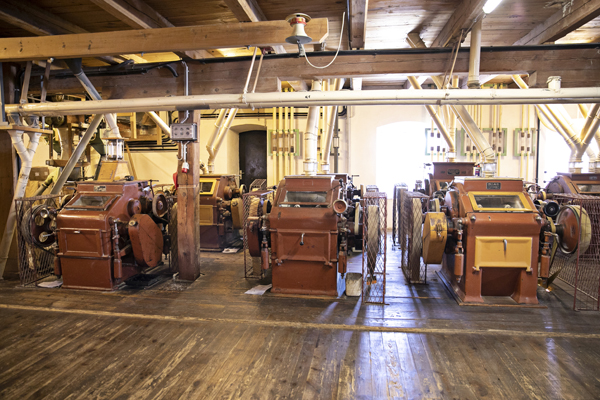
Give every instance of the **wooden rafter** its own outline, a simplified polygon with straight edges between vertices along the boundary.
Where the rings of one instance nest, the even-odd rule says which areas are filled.
[[[88,31],[26,1],[4,0],[0,9],[0,19],[12,25],[20,28],[39,36],[45,36],[71,34],[89,33]],[[134,61],[144,63],[146,60],[138,56],[131,54],[116,58],[107,55],[98,57],[101,61],[110,64],[117,64],[127,59],[133,59]]]
[[[133,28],[140,29],[151,29],[175,27],[172,23],[142,0],[90,0],[95,4],[100,7],[113,16],[126,23]],[[188,57],[196,59],[201,58],[212,58],[211,54],[205,50],[194,50],[185,52],[175,53],[182,58]]]
[[[568,2],[558,11],[545,21],[537,26],[526,35],[514,43],[514,45],[532,45],[543,44],[549,42],[553,42],[565,36],[600,15],[600,0],[573,0],[572,2]]]
[[[268,21],[266,22],[225,24],[124,31],[118,31],[42,37],[4,38],[0,39],[0,60],[11,61],[42,60],[52,57],[59,59],[82,57],[93,57],[118,54],[165,52],[172,51],[185,51],[201,49],[232,48],[250,45],[261,47],[270,47],[284,43],[289,33],[289,24],[285,21]],[[324,17],[312,20],[306,31],[313,39],[313,43],[324,41],[328,34],[328,21]]]
[[[365,45],[366,30],[367,24],[368,4],[368,0],[350,0],[350,24],[351,40],[350,47],[354,49],[363,49]]]
[[[255,0],[224,0],[225,3],[238,20],[240,22],[255,22],[268,21],[262,10]],[[282,45],[273,46],[273,48],[277,54],[287,53]]]
[[[486,2],[486,0],[462,0],[457,7],[430,47],[445,47],[457,39],[461,31],[470,29],[477,19],[483,17],[483,11],[482,9]]]

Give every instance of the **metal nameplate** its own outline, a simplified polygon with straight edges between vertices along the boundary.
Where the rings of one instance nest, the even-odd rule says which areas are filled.
[[[501,182],[487,182],[486,185],[487,190],[501,190]]]
[[[106,186],[104,185],[95,185],[94,188],[94,192],[106,192]]]

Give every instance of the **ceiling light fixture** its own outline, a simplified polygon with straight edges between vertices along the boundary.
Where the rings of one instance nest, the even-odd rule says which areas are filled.
[[[488,0],[483,7],[483,11],[487,14],[489,14],[495,10],[497,6],[501,3],[502,0]]]
[[[292,44],[297,44],[299,51],[299,57],[305,56],[305,51],[303,45],[312,41],[312,38],[308,36],[305,32],[304,27],[311,19],[307,14],[299,13],[295,13],[286,17],[286,21],[293,27],[293,31],[292,36],[286,38],[286,42]]]

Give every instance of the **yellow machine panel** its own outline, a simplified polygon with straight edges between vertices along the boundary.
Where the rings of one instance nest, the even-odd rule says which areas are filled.
[[[426,214],[425,221],[423,225],[423,261],[427,264],[441,264],[447,239],[447,221],[444,213],[440,212],[430,212]]]
[[[475,238],[475,245],[474,270],[478,271],[482,267],[522,268],[531,271],[531,263],[533,242],[531,237],[509,237],[479,236]]]
[[[211,205],[200,205],[199,208],[199,213],[200,225],[210,225],[214,224],[213,215],[213,206]]]
[[[243,202],[241,198],[236,198],[231,201],[231,210],[233,226],[236,229],[241,229],[243,226]]]

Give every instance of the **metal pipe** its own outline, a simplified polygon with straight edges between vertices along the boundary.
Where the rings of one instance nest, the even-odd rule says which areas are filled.
[[[495,161],[496,156],[494,151],[487,140],[483,135],[474,121],[464,106],[451,106],[459,121],[468,134],[478,151],[483,155],[486,163],[493,164]]]
[[[87,76],[84,72],[82,68],[82,59],[70,59],[65,61],[75,76],[80,82],[86,91],[94,101],[101,101],[102,99],[100,95],[95,88]],[[106,113],[106,121],[110,128],[112,133],[118,137],[121,137],[119,129],[117,123],[115,115],[111,113]]]
[[[102,119],[106,115],[96,114],[86,131],[80,140],[77,146],[73,152],[67,163],[61,172],[50,194],[59,194],[61,190],[86,148],[93,135],[96,131]]]
[[[284,105],[298,107],[338,105],[348,106],[357,105],[447,105],[486,104],[560,104],[588,102],[593,103],[600,102],[600,86],[587,88],[562,88],[555,91],[547,89],[530,89],[526,91],[485,89],[467,89],[463,90],[441,89],[433,89],[420,91],[392,90],[312,92],[308,96],[306,92],[294,92],[250,93],[246,94],[246,101],[242,101],[242,94],[177,96],[169,97],[122,99],[76,102],[60,102],[17,104],[6,105],[6,113],[18,113],[24,115],[54,116],[125,112],[174,111],[185,109],[254,108],[268,108]]]
[[[336,126],[338,113],[338,106],[333,106],[329,113],[328,125],[327,126],[326,135],[324,141],[324,148],[322,149],[322,153],[321,168],[324,173],[328,173],[330,170],[330,151],[333,140],[334,132]],[[334,90],[338,91],[342,90],[345,80],[344,78],[335,78],[333,86]]]
[[[304,135],[304,175],[316,175],[318,167],[318,151],[317,147],[319,118],[320,114],[320,107],[316,106],[310,106],[308,112],[306,129]],[[320,93],[322,81],[317,79],[312,82],[311,96]]]
[[[448,156],[454,159],[456,151],[454,139],[451,136],[443,122],[441,120],[434,107],[430,105],[425,106],[431,117],[434,122],[438,128],[448,145],[448,153],[453,153]],[[418,81],[416,77],[412,76],[408,76],[408,79],[411,84],[413,88],[421,90],[422,88]]]
[[[4,272],[16,226],[16,214],[15,199],[24,197],[32,165],[34,155],[38,146],[41,133],[35,132],[28,133],[30,140],[26,147],[23,141],[23,131],[10,130],[11,141],[21,159],[22,163],[17,183],[11,204],[2,240],[0,243],[0,281]]]
[[[237,108],[231,108],[228,113],[227,119],[226,120],[220,131],[219,136],[216,140],[214,145],[209,151],[209,156],[207,164],[209,174],[210,173],[214,173],[214,165],[216,156],[220,148],[225,137],[228,132],[238,110]]]
[[[215,141],[219,134],[221,130],[223,123],[227,110],[228,109],[222,108],[220,111],[218,116],[214,124],[214,128],[213,132],[209,138],[206,147],[210,157],[210,155],[212,151],[212,147],[214,146]]]
[[[589,112],[586,118],[586,121],[581,131],[582,139],[582,147],[577,154],[578,157],[582,157],[584,151],[590,144],[592,140],[595,136],[598,129],[598,124],[600,121],[600,103],[596,103]]]
[[[169,126],[166,123],[157,113],[153,111],[146,112],[158,127],[170,137],[171,135],[171,130]]]
[[[467,84],[470,89],[479,89],[480,87],[479,77],[480,65],[481,42],[482,24],[483,18],[479,18],[479,19],[474,25],[471,31],[470,53],[469,66],[468,82]]]

